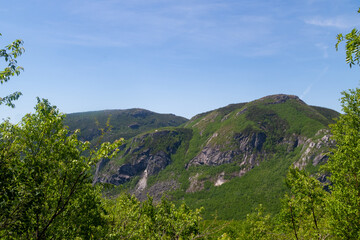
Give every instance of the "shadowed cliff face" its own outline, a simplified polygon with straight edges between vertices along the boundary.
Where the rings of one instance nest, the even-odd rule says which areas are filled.
[[[98,182],[105,182],[110,183],[115,185],[119,185],[124,183],[128,181],[133,177],[141,174],[146,171],[148,175],[152,175],[156,174],[163,169],[170,163],[171,159],[167,154],[163,152],[159,152],[155,154],[150,154],[149,148],[143,152],[136,156],[136,157],[132,163],[124,164],[118,169],[117,173],[112,175],[108,178],[102,179],[98,179]]]
[[[107,160],[104,160],[98,163],[94,183],[100,182],[109,183],[116,185],[122,184],[128,181],[133,177],[142,175],[145,172],[147,177],[158,173],[171,163],[171,155],[175,153],[183,141],[183,135],[191,134],[190,130],[181,131],[161,130],[162,131],[157,131],[134,138],[131,142],[127,144],[129,146],[123,146],[123,153],[120,158],[126,159],[124,163],[119,166],[115,171],[110,171],[110,175],[100,171],[107,165],[112,163]]]

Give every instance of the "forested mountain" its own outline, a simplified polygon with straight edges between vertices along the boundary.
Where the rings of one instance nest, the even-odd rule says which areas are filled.
[[[254,207],[261,203],[273,214],[281,208],[279,198],[286,190],[284,179],[289,167],[295,165],[315,173],[320,165],[328,160],[326,154],[333,143],[330,139],[328,126],[339,113],[333,110],[308,105],[296,96],[282,94],[269,96],[247,103],[234,104],[195,116],[187,122],[182,118],[171,115],[162,115],[139,109],[116,111],[110,111],[70,114],[66,119],[71,129],[80,128],[83,139],[94,140],[102,134],[97,126],[106,126],[106,120],[113,128],[105,133],[105,140],[112,140],[123,136],[127,139],[118,155],[110,161],[105,159],[98,163],[93,182],[102,182],[117,185],[143,199],[149,194],[157,200],[165,193],[174,201],[184,201],[191,207],[205,207],[205,218],[211,218],[216,211],[219,219],[241,219]],[[107,194],[115,194],[121,191],[117,187]]]
[[[101,135],[104,138],[100,141],[113,141],[119,138],[129,139],[130,138],[147,131],[158,128],[172,126],[179,126],[188,120],[188,119],[170,114],[161,114],[142,109],[136,108],[137,109],[117,110],[109,110],[86,112],[67,114],[65,124],[68,125],[70,130],[73,131],[77,129],[81,130],[79,136],[81,140],[96,142]]]

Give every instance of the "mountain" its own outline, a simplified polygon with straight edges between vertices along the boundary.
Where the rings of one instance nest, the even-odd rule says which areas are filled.
[[[98,164],[94,178],[94,183],[98,182],[109,183],[120,186],[108,191],[108,195],[115,195],[124,189],[144,200],[148,194],[159,200],[163,193],[177,203],[185,202],[190,206],[195,208],[205,207],[204,215],[205,219],[210,219],[217,215],[218,219],[241,219],[261,202],[269,213],[275,214],[280,208],[280,199],[286,191],[284,180],[289,167],[293,165],[306,169],[315,174],[318,170],[320,165],[327,161],[327,152],[334,143],[330,138],[328,126],[339,113],[333,110],[308,105],[296,96],[280,94],[265,97],[248,103],[232,104],[225,107],[197,115],[188,121],[177,127],[168,127],[147,131],[127,140],[121,148],[118,156],[111,160],[104,159]]]
[[[172,126],[178,126],[188,121],[188,119],[170,114],[161,114],[142,109],[135,108],[137,109],[117,110],[109,110],[86,112],[66,114],[65,124],[68,125],[70,130],[80,129],[80,133],[79,138],[82,140],[90,141],[94,143],[100,141],[100,137],[102,137],[101,141],[113,141],[120,138],[128,139],[147,131],[158,128]]]

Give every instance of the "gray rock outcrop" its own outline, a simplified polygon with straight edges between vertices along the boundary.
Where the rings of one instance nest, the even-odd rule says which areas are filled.
[[[109,161],[107,160],[102,160],[97,166],[95,177],[93,183],[101,182],[104,183],[110,183],[115,185],[119,185],[129,181],[132,177],[141,175],[145,171],[148,176],[154,175],[158,173],[168,165],[171,163],[171,154],[175,153],[177,149],[180,145],[182,141],[174,141],[166,147],[166,150],[156,150],[156,146],[165,138],[176,135],[177,133],[172,131],[164,130],[162,131],[156,131],[152,133],[143,135],[143,136],[133,139],[129,146],[125,146],[124,152],[121,158],[129,156],[132,157],[119,167],[109,166],[109,173],[100,173],[101,171]],[[152,145],[149,141],[155,141]]]

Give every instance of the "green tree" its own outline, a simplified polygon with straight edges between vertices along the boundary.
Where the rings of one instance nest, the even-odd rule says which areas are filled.
[[[55,106],[51,106],[47,100],[38,101],[35,114],[27,114],[18,125],[14,125],[5,120],[0,126],[0,239],[74,239],[78,237],[85,239],[99,239],[99,231],[105,223],[102,217],[101,195],[91,184],[91,169],[98,160],[107,157],[111,157],[116,153],[115,149],[122,143],[118,141],[112,144],[104,142],[97,151],[89,149],[89,142],[82,142],[77,139],[77,133],[71,134],[63,124],[64,117]]]
[[[360,239],[360,133],[360,89],[355,89],[342,92],[343,96],[341,102],[343,114],[341,114],[336,123],[330,126],[333,137],[337,144],[327,164],[327,169],[331,174],[330,179],[333,185],[331,187],[331,196],[328,201],[328,207],[330,215],[330,219],[331,229],[334,235],[343,239]],[[346,52],[346,62],[351,67],[355,64],[360,65],[360,32],[355,28],[344,37],[342,33],[337,36],[336,50],[342,41],[346,40],[345,48]],[[360,13],[360,8],[357,12]]]
[[[175,205],[165,198],[164,197],[158,205],[154,204],[152,198],[148,198],[145,202],[140,202],[133,196],[123,194],[118,197],[119,198],[106,200],[106,208],[109,227],[106,239],[192,239],[200,236],[199,223],[201,219],[199,209],[191,210],[184,204],[177,208]]]
[[[319,182],[316,178],[309,176],[306,171],[295,168],[290,168],[286,179],[286,183],[291,192],[285,195],[285,197],[282,201],[283,206],[279,215],[280,225],[279,223],[280,232],[285,233],[285,239],[292,235],[294,239],[325,239],[328,235],[328,228],[325,213],[325,200],[329,195],[323,188],[323,184]]]
[[[3,84],[8,81],[9,81],[11,77],[15,75],[19,75],[21,71],[23,68],[22,67],[17,65],[17,61],[16,58],[20,56],[24,52],[24,48],[22,46],[24,41],[20,40],[15,40],[15,41],[8,45],[3,49],[0,49],[0,57],[4,59],[7,64],[7,67],[2,71],[0,71],[0,83]],[[11,107],[15,107],[13,101],[17,100],[22,94],[22,93],[18,91],[3,97],[0,97],[0,105],[4,104]],[[0,32],[0,36],[2,36],[1,34]]]
[[[345,239],[360,239],[360,89],[356,89],[341,93],[344,95],[341,101],[343,111],[336,123],[330,126],[332,131],[333,137],[337,144],[327,164],[327,169],[331,174],[330,180],[333,184],[331,187],[331,197],[328,202],[328,208],[330,212],[332,229],[335,235]]]
[[[355,28],[352,31],[344,35],[341,33],[337,35],[337,42],[335,46],[336,50],[338,50],[339,44],[345,40],[346,42],[345,46],[346,54],[346,63],[351,67],[355,64],[359,65],[360,63],[360,31]],[[360,7],[357,12],[360,13]]]
[[[272,228],[271,219],[269,214],[265,215],[264,212],[264,208],[261,204],[251,213],[247,214],[246,219],[243,225],[242,230],[240,233],[239,239],[250,240],[255,239],[262,240],[271,239],[275,239],[274,234],[273,236]]]

